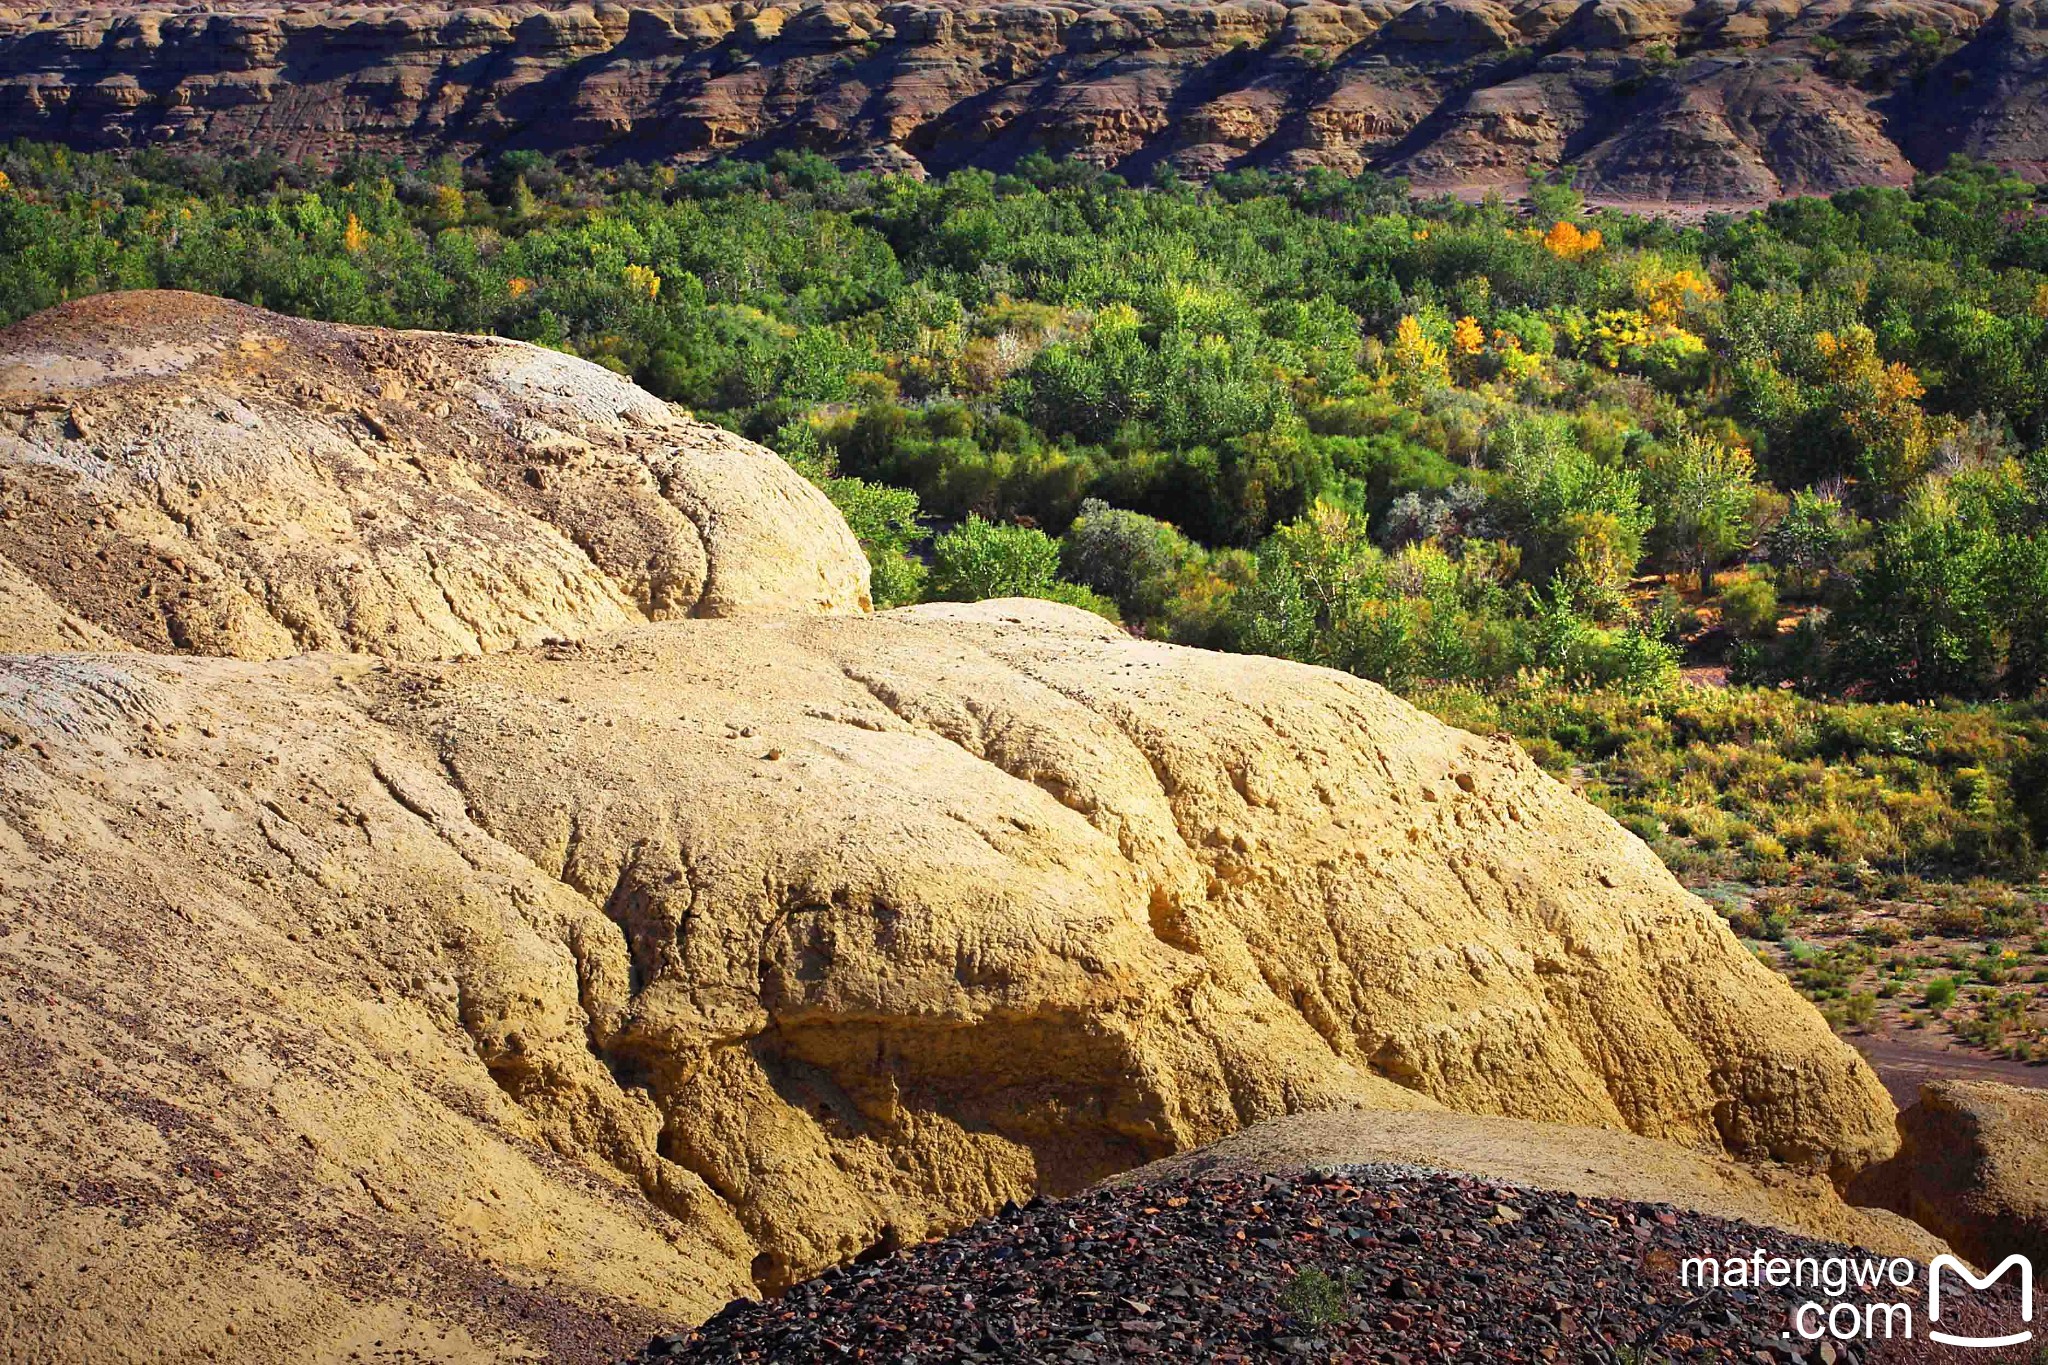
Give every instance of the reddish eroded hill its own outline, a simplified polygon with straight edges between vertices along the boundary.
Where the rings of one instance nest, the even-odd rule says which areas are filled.
[[[613,158],[690,160],[808,146],[849,165],[917,172],[1010,165],[1029,151],[1084,157],[1140,178],[1167,164],[1194,175],[1242,165],[1404,173],[1426,188],[1521,188],[1531,168],[1575,164],[1596,199],[1726,205],[1903,180],[1962,151],[2037,177],[2048,158],[2042,18],[2034,0],[1585,0],[1303,0],[1164,5],[755,3],[718,5],[250,6],[106,7],[0,12],[0,136],[52,138],[95,149],[167,143],[329,158],[356,150],[413,155],[527,147]]]

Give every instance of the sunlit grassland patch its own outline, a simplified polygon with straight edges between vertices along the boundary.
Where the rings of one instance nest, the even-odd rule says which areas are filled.
[[[2048,716],[2038,704],[1910,706],[1818,700],[1776,690],[1688,688],[1643,697],[1545,688],[1510,694],[1438,687],[1415,699],[1446,720],[1478,732],[1511,732],[1542,765],[1624,823],[1843,1030],[1944,1030],[1987,1051],[2029,1061],[2048,1060]]]

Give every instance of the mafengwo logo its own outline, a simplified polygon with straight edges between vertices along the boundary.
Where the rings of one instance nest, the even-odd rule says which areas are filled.
[[[1940,1254],[1926,1266],[1925,1322],[1916,1319],[1917,1304],[1906,1297],[1887,1295],[1883,1291],[1913,1291],[1921,1268],[1907,1258],[1819,1257],[1791,1258],[1756,1250],[1749,1257],[1689,1258],[1680,1263],[1681,1285],[1711,1293],[1727,1289],[1796,1291],[1783,1337],[1811,1342],[1829,1340],[1842,1343],[1921,1339],[1957,1348],[1995,1350],[2026,1345],[2034,1340],[2034,1268],[2028,1257],[2015,1253],[1981,1276],[1954,1255]],[[2016,1298],[1974,1312],[1960,1311],[1964,1293],[1990,1291],[2010,1277],[2017,1290]],[[1797,1299],[1796,1290],[1810,1290],[1816,1297]]]
[[[1981,1279],[1953,1255],[1940,1255],[1930,1264],[1928,1294],[1929,1339],[1943,1344],[1961,1347],[1991,1349],[2025,1344],[2032,1340],[2033,1296],[2033,1271],[2030,1259],[2014,1253]],[[1947,1333],[1934,1326],[1941,1319],[1944,1269],[1977,1290],[1987,1289],[2011,1271],[2017,1271],[2020,1295],[2020,1317],[2022,1330],[1996,1337],[1966,1336]]]

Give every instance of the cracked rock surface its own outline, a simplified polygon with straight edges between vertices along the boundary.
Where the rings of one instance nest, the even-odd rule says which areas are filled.
[[[482,652],[579,636],[647,619],[866,609],[867,566],[843,521],[823,496],[765,449],[687,417],[606,369],[534,346],[497,339],[312,324],[201,295],[144,291],[93,297],[40,314],[0,333],[0,554],[63,608],[133,649],[271,658],[324,649],[416,659]]]

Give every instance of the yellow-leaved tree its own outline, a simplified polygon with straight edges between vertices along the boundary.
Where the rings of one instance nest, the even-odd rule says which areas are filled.
[[[1830,392],[1829,399],[1862,449],[1860,459],[1862,474],[1894,495],[1905,492],[1927,469],[1938,434],[1918,401],[1926,391],[1912,368],[1900,362],[1885,363],[1879,355],[1872,330],[1854,324],[1838,333],[1821,332],[1814,337]]]
[[[1429,336],[1416,316],[1407,314],[1397,325],[1391,357],[1396,393],[1405,398],[1414,398],[1432,389],[1446,387],[1450,381],[1446,347]]]
[[[662,282],[661,277],[650,268],[637,264],[629,264],[624,268],[623,279],[629,292],[651,301],[659,297]]]
[[[1672,268],[1650,258],[1641,264],[1633,281],[1633,291],[1638,305],[1653,321],[1668,325],[1676,325],[1720,298],[1719,291],[1709,278],[1689,268]]]

